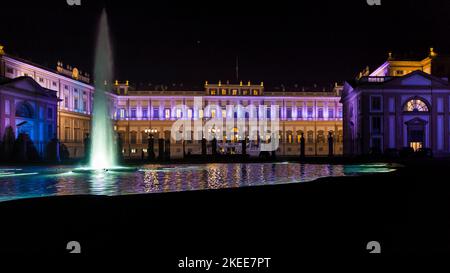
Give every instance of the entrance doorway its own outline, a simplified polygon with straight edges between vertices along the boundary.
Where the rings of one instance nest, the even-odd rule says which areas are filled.
[[[407,136],[408,146],[414,150],[415,152],[425,147],[425,132],[426,124],[427,122],[421,119],[417,118],[413,119],[413,120],[406,122],[408,135],[407,133]]]

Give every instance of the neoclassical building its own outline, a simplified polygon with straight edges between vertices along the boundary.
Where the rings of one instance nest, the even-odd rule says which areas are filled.
[[[90,125],[94,87],[90,83],[89,75],[80,71],[76,68],[69,66],[65,66],[59,61],[55,69],[51,69],[14,56],[8,55],[0,44],[0,77],[11,79],[24,76],[32,79],[44,88],[55,91],[59,100],[57,111],[57,127],[55,131],[59,140],[68,148],[71,157],[78,158],[84,156],[84,146],[83,141],[85,134],[90,131]]]
[[[201,146],[199,141],[176,141],[171,138],[171,127],[179,119],[206,122],[212,119],[243,119],[246,123],[253,118],[257,120],[279,118],[279,129],[278,134],[280,141],[277,151],[278,155],[289,156],[298,156],[300,152],[300,140],[302,133],[305,139],[305,154],[321,156],[328,155],[328,137],[331,132],[333,137],[334,154],[342,154],[343,150],[342,107],[340,103],[340,88],[336,86],[333,90],[317,92],[296,91],[266,91],[263,83],[255,85],[250,83],[226,84],[219,83],[215,84],[205,83],[204,90],[192,91],[162,91],[146,90],[134,91],[126,84],[120,84],[116,82],[115,94],[111,95],[115,109],[113,114],[115,121],[115,129],[124,141],[123,152],[126,157],[140,157],[147,154],[148,135],[146,129],[156,130],[155,138],[171,139],[170,152],[172,158],[181,158],[185,153],[196,154],[201,154]],[[242,148],[240,143],[239,128],[231,126],[221,126],[215,133],[218,139],[218,148],[221,153],[241,153]],[[259,152],[258,148],[260,143],[268,141],[268,136],[259,132],[259,136],[249,140],[247,151],[250,155],[257,156]],[[270,110],[271,106],[277,106],[278,114]],[[250,105],[254,106],[255,111],[245,111]],[[201,101],[201,105],[195,105],[196,99]],[[236,105],[241,105],[244,109],[237,109]],[[155,152],[158,153],[158,145],[155,144]],[[248,130],[243,137],[249,137]]]
[[[269,118],[279,120],[279,132],[270,132],[279,136],[280,142],[277,151],[278,155],[297,156],[300,152],[300,140],[302,133],[305,140],[305,155],[327,155],[329,150],[328,137],[331,132],[333,139],[333,152],[338,155],[343,153],[342,105],[339,101],[342,88],[337,86],[329,90],[311,90],[307,89],[290,91],[274,90],[266,90],[263,83],[255,84],[241,82],[236,84],[205,84],[202,90],[187,90],[181,87],[177,90],[134,90],[127,80],[124,84],[114,83],[109,94],[111,116],[115,124],[115,130],[121,136],[124,157],[135,158],[146,156],[148,143],[148,130],[152,129],[158,131],[153,135],[157,139],[163,139],[170,142],[170,158],[178,158],[187,153],[196,154],[201,152],[201,143],[195,140],[178,141],[170,137],[172,125],[179,120],[187,120],[207,122],[212,119],[238,118],[246,121]],[[0,76],[10,79],[26,76],[32,79],[42,87],[56,92],[58,98],[56,131],[58,139],[66,145],[72,158],[84,157],[84,138],[90,131],[94,88],[90,83],[89,75],[80,71],[76,68],[58,63],[55,70],[47,68],[20,58],[6,54],[2,49],[0,53]],[[221,130],[216,128],[219,141],[218,146],[221,153],[240,153],[242,148],[239,142],[244,137],[249,137],[247,133],[236,127],[225,127]],[[249,141],[248,153],[257,155],[259,144],[269,141],[270,136],[258,132],[258,137]],[[253,112],[237,109],[226,109],[230,105],[248,107],[252,104],[257,111]],[[276,112],[266,110],[272,106],[278,106]],[[201,107],[194,105],[194,101],[201,99]],[[158,153],[159,146],[155,141],[154,152]]]
[[[344,113],[344,155],[360,155],[390,151],[398,151],[408,148],[418,151],[425,149],[431,150],[434,156],[450,156],[450,126],[449,122],[450,104],[450,86],[448,80],[448,57],[439,58],[432,48],[428,57],[419,61],[394,59],[391,54],[386,62],[371,73],[367,70],[361,73],[357,79],[345,82],[342,97]]]
[[[0,77],[0,121],[0,135],[2,141],[8,127],[11,128],[16,139],[21,132],[28,135],[42,159],[46,152],[46,146],[51,139],[55,137],[57,126],[57,96],[55,91],[42,87],[29,77],[22,76],[13,79],[9,79]]]

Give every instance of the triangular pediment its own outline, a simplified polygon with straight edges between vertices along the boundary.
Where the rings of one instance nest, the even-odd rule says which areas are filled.
[[[431,84],[432,80],[428,78],[427,78],[423,75],[418,74],[414,74],[401,80],[401,85],[408,86],[428,86]]]
[[[35,81],[32,78],[28,77],[20,77],[14,79],[5,85],[14,88],[20,89],[32,92],[36,92],[43,91],[43,88]]]
[[[412,86],[419,87],[424,86],[422,87],[431,86],[435,87],[450,88],[447,81],[418,70],[406,75],[401,77],[395,78],[385,83],[386,86]]]

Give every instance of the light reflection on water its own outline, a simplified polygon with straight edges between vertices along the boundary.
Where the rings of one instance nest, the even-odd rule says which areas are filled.
[[[138,171],[126,172],[105,171],[80,173],[72,172],[73,168],[65,166],[26,168],[18,168],[0,169],[0,201],[36,197],[64,195],[106,195],[110,196],[131,194],[182,191],[229,188],[276,184],[294,183],[311,181],[321,177],[355,175],[363,173],[389,172],[395,170],[384,164],[343,166],[345,165],[328,165],[289,163],[227,164],[170,165],[144,165]]]

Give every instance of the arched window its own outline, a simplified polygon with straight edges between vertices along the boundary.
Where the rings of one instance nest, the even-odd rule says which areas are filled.
[[[403,110],[406,112],[429,112],[429,109],[427,105],[423,100],[416,98],[415,98],[406,102]]]
[[[15,115],[18,117],[29,118],[33,118],[33,109],[31,105],[29,103],[25,102],[19,102],[16,107],[16,111]]]

